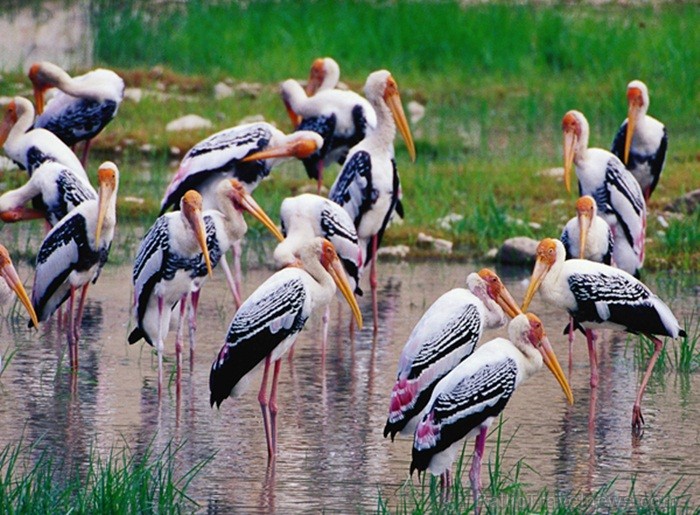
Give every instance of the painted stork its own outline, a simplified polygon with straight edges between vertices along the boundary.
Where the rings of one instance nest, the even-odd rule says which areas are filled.
[[[34,128],[44,128],[55,134],[67,145],[72,147],[81,141],[85,141],[81,162],[85,165],[91,140],[100,133],[103,129],[114,117],[123,99],[125,86],[123,79],[114,72],[106,69],[97,69],[77,77],[72,77],[64,70],[55,64],[43,61],[32,65],[29,71],[29,78],[32,82],[37,112],[37,117],[34,123]],[[45,92],[54,87],[60,90],[53,99],[44,106]]]
[[[566,259],[579,258],[611,265],[614,240],[611,229],[606,221],[597,215],[597,207],[594,198],[588,195],[583,195],[576,202],[577,216],[569,220],[565,226],[560,238],[566,251]],[[575,332],[573,318],[570,317],[570,323],[565,331],[568,335],[569,349],[569,371],[572,367],[573,343]],[[589,353],[590,357],[595,353]]]
[[[390,434],[393,441],[396,433],[412,436],[437,383],[461,362],[470,356],[481,338],[484,328],[498,328],[507,322],[506,314],[512,318],[520,313],[520,308],[495,273],[483,268],[479,273],[471,273],[467,278],[467,288],[455,288],[445,293],[434,302],[421,318],[412,331],[400,356],[396,382],[391,393],[389,414],[384,430],[384,438]]]
[[[377,126],[377,116],[373,107],[368,100],[354,92],[346,90],[330,89],[317,92],[309,97],[297,80],[289,79],[281,84],[281,96],[291,118],[293,113],[302,118],[295,130],[309,130],[320,134],[324,141],[323,146],[317,151],[302,159],[309,178],[317,180],[317,189],[319,193],[323,183],[323,169],[333,162],[343,163],[349,150]]]
[[[614,237],[613,258],[616,266],[637,277],[644,261],[644,252],[646,224],[646,206],[641,188],[638,183],[617,156],[605,150],[597,148],[588,148],[589,130],[588,122],[581,112],[573,110],[566,113],[561,124],[564,134],[564,163],[566,189],[570,192],[570,172],[574,163],[579,183],[579,195],[591,195],[595,200],[600,214],[610,226]]]
[[[296,255],[305,242],[314,237],[323,237],[332,243],[342,263],[352,291],[357,295],[363,295],[359,286],[361,267],[361,254],[355,227],[351,218],[343,208],[326,198],[313,194],[302,194],[295,197],[289,197],[283,200],[280,209],[282,232],[285,236],[284,240],[277,245],[273,255],[277,266],[281,268],[293,264],[298,259]],[[330,314],[330,306],[328,306],[323,316],[322,352],[325,357],[328,325]],[[293,349],[288,353],[291,360],[293,353]]]
[[[537,316],[529,313],[516,316],[510,323],[508,329],[509,339],[497,338],[485,343],[437,384],[428,403],[428,408],[415,430],[410,470],[429,471],[434,475],[442,475],[448,479],[442,485],[449,487],[449,474],[452,464],[462,448],[462,439],[475,436],[475,450],[469,475],[476,507],[481,487],[481,465],[488,428],[504,409],[518,386],[539,370],[544,362],[559,382],[569,403],[573,405],[573,394],[549,342],[541,322]]]
[[[24,306],[29,314],[33,325],[37,327],[39,322],[31,301],[16,270],[13,265],[9,252],[5,246],[0,245],[0,275],[5,281],[0,283],[0,304],[6,306],[10,301],[13,292]]]
[[[349,213],[355,224],[362,252],[362,263],[366,266],[371,262],[370,277],[374,315],[374,331],[378,328],[376,256],[384,232],[395,210],[402,217],[403,211],[400,201],[400,182],[394,158],[393,142],[397,126],[406,143],[411,160],[415,162],[415,149],[408,123],[405,116],[396,82],[388,71],[380,70],[369,75],[365,85],[365,94],[376,112],[377,118],[376,129],[372,131],[359,143],[351,149],[344,165],[329,193],[329,198],[340,205]]]
[[[158,356],[158,392],[162,391],[162,361],[164,341],[168,332],[171,311],[179,301],[185,304],[187,295],[191,290],[194,276],[201,252],[208,274],[213,272],[206,240],[205,224],[202,213],[202,196],[193,189],[183,194],[180,204],[181,208],[179,212],[168,213],[160,216],[142,239],[134,264],[132,279],[134,286],[134,312],[136,326],[128,337],[128,343],[133,344],[143,338],[149,344],[156,348]],[[178,371],[181,364],[181,343],[179,333],[176,342],[177,363]]]
[[[199,142],[188,151],[167,188],[161,203],[161,215],[171,207],[177,205],[185,192],[193,188],[203,196],[203,209],[216,209],[216,197],[214,190],[221,179],[234,178],[241,182],[249,193],[268,175],[273,167],[292,157],[301,158],[307,157],[324,145],[321,137],[311,131],[301,131],[286,135],[265,121],[236,126],[216,133]]]
[[[611,152],[621,159],[640,185],[647,203],[657,185],[664,166],[668,141],[667,132],[664,124],[646,114],[649,104],[649,96],[647,87],[642,81],[634,80],[627,85],[628,116],[619,129],[613,141]]]
[[[240,182],[235,179],[224,179],[219,184],[216,191],[218,209],[207,210],[203,212],[206,235],[206,242],[210,257],[212,268],[216,267],[220,259],[224,262],[224,255],[233,244],[242,239],[247,230],[247,225],[243,216],[243,211],[247,211],[263,224],[280,242],[285,238],[269,217]],[[189,322],[191,359],[194,346],[194,334],[196,330],[197,309],[200,290],[208,274],[205,256],[200,254],[194,270],[194,279],[190,296],[191,304],[191,309]],[[228,267],[224,267],[229,285],[234,284]],[[240,292],[238,297],[235,301],[237,307],[241,305]],[[185,302],[180,305],[184,311]]]
[[[320,91],[331,90],[337,86],[340,76],[340,69],[338,63],[333,59],[329,57],[318,58],[313,61],[305,89],[306,97],[310,97]],[[294,111],[289,103],[285,102],[285,107],[293,127],[296,129],[303,118]]]
[[[596,349],[590,342],[592,328],[605,327],[647,336],[654,344],[655,350],[649,362],[633,407],[632,427],[635,432],[639,431],[644,422],[641,410],[641,402],[645,387],[664,343],[654,335],[685,338],[686,334],[667,305],[643,284],[625,271],[600,263],[577,259],[565,260],[565,250],[561,241],[547,238],[541,241],[537,247],[536,262],[523,303],[523,310],[527,309],[535,292],[539,289],[545,302],[566,309],[578,328],[585,332],[589,341],[589,351]],[[598,377],[596,356],[591,356],[591,385],[596,386]]]
[[[223,346],[213,363],[210,375],[210,404],[219,407],[222,401],[231,395],[239,395],[249,375],[264,363],[264,373],[258,396],[263,417],[269,459],[274,460],[276,446],[277,386],[280,368],[280,359],[291,347],[311,315],[321,312],[330,301],[338,287],[350,305],[358,325],[362,327],[362,319],[360,311],[335,250],[330,242],[321,238],[314,238],[306,243],[299,251],[300,262],[277,272],[261,285],[243,304],[233,317]],[[266,387],[271,363],[275,365],[269,399],[269,414]]]
[[[31,129],[34,118],[34,108],[30,101],[22,97],[17,96],[7,105],[4,117],[0,125],[0,143],[8,156],[31,175],[36,168],[46,161],[53,161],[63,164],[76,174],[88,181],[87,175],[83,166],[70,148],[51,132],[45,129]]]
[[[85,201],[70,212],[52,228],[43,241],[36,259],[36,270],[32,292],[32,303],[40,321],[45,321],[65,300],[69,299],[68,315],[69,319],[68,337],[71,365],[74,370],[78,367],[77,343],[88,287],[97,280],[102,269],[107,260],[114,233],[116,222],[116,204],[119,176],[118,167],[110,161],[101,164],[98,171],[98,199]],[[77,289],[82,289],[77,315],[73,316],[76,293]]]
[[[45,218],[51,226],[55,225],[72,210],[85,201],[97,199],[97,194],[91,184],[60,163],[48,161],[40,165],[30,177],[27,183],[16,189],[8,191],[0,196],[0,218],[3,222],[8,223],[40,218]],[[30,199],[33,205],[32,209],[25,205]]]

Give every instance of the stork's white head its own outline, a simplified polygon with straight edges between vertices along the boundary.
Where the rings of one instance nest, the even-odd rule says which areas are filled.
[[[574,161],[578,161],[582,156],[588,146],[589,132],[589,125],[587,120],[581,112],[576,110],[571,110],[566,113],[562,121],[562,128],[564,136],[564,167],[565,171],[564,178],[567,191],[571,192],[571,182],[570,177]]]
[[[485,268],[476,273],[471,273],[467,278],[467,285],[470,291],[482,301],[489,311],[498,314],[498,320],[488,325],[499,326],[506,322],[504,314],[512,318],[516,316],[521,312],[519,307],[496,273],[489,269]]]
[[[313,96],[316,92],[335,88],[338,83],[340,75],[340,71],[338,63],[333,59],[329,57],[315,59],[311,67],[306,89],[306,95]]]
[[[623,162],[627,165],[629,157],[629,153],[635,129],[638,125],[640,120],[645,117],[649,104],[649,98],[647,86],[641,80],[633,80],[628,85],[627,89],[628,111],[628,121],[623,158]]]

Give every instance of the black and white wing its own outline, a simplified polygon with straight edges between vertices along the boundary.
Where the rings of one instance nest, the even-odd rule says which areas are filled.
[[[323,146],[305,159],[301,159],[309,178],[317,181],[319,172],[318,166],[334,148],[334,136],[337,120],[336,115],[331,113],[327,115],[322,115],[304,118],[294,132],[305,130],[312,131],[318,134],[323,138]]]
[[[428,468],[431,459],[436,454],[446,450],[489,419],[497,416],[502,412],[515,390],[518,372],[515,360],[509,357],[485,363],[477,367],[469,366],[469,359],[440,382],[436,388],[437,396],[433,399],[428,412],[424,415],[415,432],[412,455],[411,472],[415,470],[422,471]]]
[[[628,243],[638,256],[643,256],[644,242],[646,227],[646,206],[640,185],[634,177],[624,166],[618,158],[612,157],[609,161],[606,169],[605,184],[605,213],[613,213]],[[599,209],[601,205],[596,198]]]
[[[206,181],[214,179],[219,175],[227,173],[247,185],[256,184],[269,173],[270,169],[265,161],[240,162],[243,158],[252,153],[260,151],[268,146],[273,135],[273,127],[266,123],[253,123],[226,129],[212,135],[198,143],[187,153],[181,162],[178,170],[167,188],[161,203],[161,215],[172,206],[177,206],[184,193],[191,189],[199,190]]]
[[[384,436],[391,434],[392,438],[426,407],[437,383],[472,353],[483,332],[483,308],[479,299],[465,289],[460,288],[449,291],[436,300],[421,318],[411,333],[402,351],[399,361],[397,378],[391,393],[389,414],[384,430]]]
[[[113,100],[98,101],[84,98],[78,99],[65,95],[68,101],[63,109],[57,109],[58,105],[55,100],[49,103],[45,112],[40,115],[35,122],[34,127],[47,129],[53,133],[67,145],[71,146],[81,141],[95,137],[113,118],[120,104]]]
[[[329,193],[329,198],[342,207],[351,217],[355,226],[358,226],[363,216],[368,212],[376,198],[373,198],[372,173],[371,155],[365,151],[359,151],[352,154],[346,162],[331,189]]]
[[[351,218],[345,210],[333,201],[326,201],[321,210],[319,222],[322,236],[327,239],[333,244],[347,274],[354,292],[361,296],[363,291],[359,288],[360,276],[360,271],[362,267],[360,249],[356,229]]]
[[[298,269],[284,269],[274,275],[260,286],[241,306],[234,316],[229,327],[225,342],[212,366],[210,376],[210,404],[220,406],[221,402],[232,394],[235,387],[245,376],[263,362],[267,355],[273,353],[285,340],[294,339],[301,330],[310,314],[307,299],[307,290],[299,275],[304,272]]]

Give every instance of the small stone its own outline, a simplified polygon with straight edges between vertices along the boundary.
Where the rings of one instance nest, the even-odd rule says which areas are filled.
[[[505,241],[498,251],[496,258],[499,262],[507,264],[533,265],[535,261],[536,250],[539,242],[531,238],[521,236],[508,239]]]
[[[538,176],[541,176],[555,178],[559,178],[563,179],[564,175],[564,167],[554,167],[556,168],[551,168],[543,170],[537,173]]]
[[[141,100],[143,95],[143,89],[134,87],[132,88],[126,88],[124,91],[124,99],[132,101],[138,104]]]
[[[452,252],[453,242],[443,239],[433,237],[422,232],[418,234],[417,241],[417,246],[424,248],[431,248],[441,253],[449,254]]]
[[[425,114],[425,106],[415,101],[410,101],[407,106],[408,111],[411,124],[415,124],[423,118]]]
[[[437,221],[438,227],[444,230],[450,230],[453,224],[462,221],[464,218],[464,216],[456,213],[451,213],[447,215],[438,219]]]
[[[550,205],[555,206],[557,206],[565,204],[565,201],[562,199],[556,199],[552,201],[551,200]]]
[[[252,98],[257,98],[261,93],[263,89],[263,85],[259,83],[255,83],[241,82],[235,86],[235,90],[243,94]]]
[[[665,207],[667,211],[692,214],[700,207],[700,189],[696,189],[674,200]]]
[[[155,147],[151,144],[150,144],[147,143],[140,146],[139,149],[142,153],[152,153],[155,149]]]
[[[239,121],[239,124],[244,124],[253,123],[264,122],[265,120],[264,116],[261,114],[256,114],[254,115],[250,115],[245,117]]]
[[[215,99],[220,100],[229,97],[233,95],[234,91],[232,87],[223,82],[218,82],[214,87],[214,93]]]
[[[166,126],[166,131],[180,131],[187,130],[206,129],[212,127],[212,122],[200,116],[194,114],[190,114],[169,122]]]
[[[658,215],[657,218],[658,223],[664,228],[668,228],[669,226],[669,224],[665,217],[662,215]]]
[[[529,221],[528,226],[533,229],[538,230],[542,228],[542,226],[540,223],[534,222],[530,222]]]
[[[181,155],[182,152],[180,148],[176,146],[171,146],[169,150],[171,156],[177,156]]]
[[[377,252],[377,256],[387,256],[396,258],[403,259],[409,254],[410,250],[409,246],[403,245],[398,245],[396,246],[380,247]]]
[[[484,254],[484,259],[490,261],[495,261],[497,257],[498,252],[498,248],[492,248]]]
[[[128,203],[142,204],[146,201],[143,198],[131,196],[126,196],[121,200]]]

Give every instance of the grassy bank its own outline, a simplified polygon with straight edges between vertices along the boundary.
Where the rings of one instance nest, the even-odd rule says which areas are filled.
[[[700,70],[691,63],[700,62],[700,11],[691,3],[633,6],[504,5],[496,3],[461,6],[458,2],[216,2],[165,3],[153,8],[150,2],[128,0],[118,3],[95,0],[93,6],[96,57],[100,64],[118,69],[130,86],[144,89],[141,102],[125,101],[118,115],[97,142],[100,158],[111,158],[123,167],[120,210],[122,221],[151,222],[164,189],[182,154],[209,133],[238,123],[249,115],[260,115],[286,131],[290,129],[276,86],[287,77],[304,78],[314,57],[331,54],[341,65],[342,80],[359,92],[369,71],[382,67],[390,69],[398,81],[405,104],[414,100],[426,106],[426,116],[413,125],[419,160],[410,165],[402,143],[397,140],[397,159],[404,192],[406,222],[387,231],[385,244],[415,244],[419,231],[454,241],[457,256],[479,257],[509,236],[526,235],[536,238],[558,235],[564,222],[573,215],[574,195],[567,195],[560,180],[544,172],[562,165],[560,118],[572,107],[584,111],[591,124],[591,145],[608,147],[626,112],[625,89],[628,80],[641,77],[650,87],[652,113],[667,124],[671,139],[666,168],[649,207],[647,269],[700,267],[700,215],[660,220],[656,217],[670,200],[698,186],[697,106],[700,102]],[[279,168],[256,192],[257,200],[275,216],[281,199],[308,184],[299,162]],[[192,112],[213,121],[213,129],[169,134],[163,129],[170,120]],[[0,83],[0,94],[26,93],[26,78],[9,76]],[[234,87],[234,95],[216,100],[212,90],[220,80]],[[455,212],[463,219],[443,227],[437,220]],[[330,185],[337,167],[329,172],[326,184]],[[123,199],[130,196],[142,199],[132,203]]]

